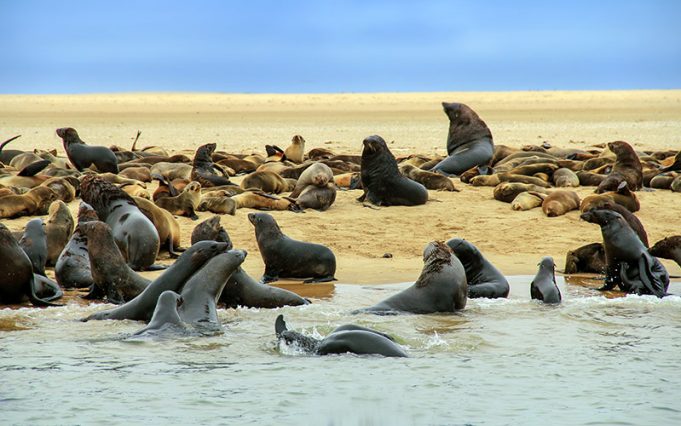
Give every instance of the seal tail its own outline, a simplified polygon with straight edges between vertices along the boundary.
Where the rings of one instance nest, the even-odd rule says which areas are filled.
[[[288,331],[288,329],[283,317],[283,314],[279,314],[275,321],[275,332],[277,337],[280,338],[283,332]]]
[[[0,154],[6,145],[20,137],[21,137],[21,135],[17,135],[5,141],[1,144],[0,145]]]
[[[136,143],[137,143],[139,138],[141,134],[141,132],[142,131],[138,130],[132,146],[131,149],[132,152],[134,152],[136,148]]]

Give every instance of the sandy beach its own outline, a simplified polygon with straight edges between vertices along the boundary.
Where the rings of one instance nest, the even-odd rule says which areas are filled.
[[[0,96],[0,126],[3,140],[18,133],[23,136],[9,146],[16,149],[55,148],[64,156],[63,146],[53,130],[67,126],[76,128],[84,141],[92,145],[121,145],[129,148],[138,129],[143,132],[138,146],[158,145],[192,155],[197,145],[216,141],[219,150],[237,153],[263,153],[265,143],[286,147],[295,133],[305,137],[307,150],[322,146],[340,154],[361,154],[362,139],[374,133],[383,136],[396,156],[412,153],[444,154],[448,122],[439,105],[443,101],[464,102],[477,111],[493,132],[495,143],[517,147],[547,141],[556,146],[578,148],[623,139],[639,150],[679,149],[681,145],[681,90],[664,91],[339,94],[292,95],[162,94]],[[541,256],[553,256],[559,269],[563,268],[566,251],[601,239],[599,227],[579,220],[578,211],[556,218],[546,218],[539,208],[521,213],[492,198],[492,188],[475,188],[455,181],[460,193],[430,192],[431,200],[425,206],[370,209],[355,200],[362,191],[341,191],[334,205],[327,212],[272,212],[284,232],[290,237],[329,245],[337,256],[339,282],[365,284],[413,281],[420,274],[422,249],[428,242],[462,236],[475,244],[506,274],[534,274]],[[642,207],[637,214],[647,230],[651,244],[663,237],[681,233],[678,220],[681,194],[663,190],[637,193]],[[252,228],[246,217],[251,210],[241,209],[234,215],[221,218],[235,245],[250,252],[244,268],[255,277],[262,275],[263,267]],[[181,216],[182,244],[188,247],[191,231],[197,223]],[[2,220],[11,230],[21,230],[29,218]],[[672,261],[662,261],[672,275],[681,275],[681,269]],[[581,197],[593,192],[591,187],[577,189]],[[77,209],[77,201],[69,205],[74,213]],[[199,213],[201,221],[212,214]],[[388,252],[393,258],[382,258]]]

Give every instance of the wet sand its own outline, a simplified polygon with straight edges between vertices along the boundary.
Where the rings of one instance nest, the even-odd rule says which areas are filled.
[[[61,141],[54,132],[57,127],[71,126],[78,130],[83,140],[92,145],[121,145],[129,148],[138,128],[143,132],[138,146],[160,145],[170,150],[192,153],[199,144],[216,142],[219,150],[241,153],[264,152],[264,144],[275,144],[285,148],[294,134],[301,134],[306,140],[306,150],[322,146],[340,154],[361,154],[361,140],[372,133],[384,136],[395,156],[411,153],[444,154],[448,122],[439,105],[443,101],[460,101],[474,108],[491,128],[496,143],[517,147],[547,141],[556,146],[576,148],[623,139],[641,151],[681,147],[681,90],[666,91],[457,93],[292,95],[158,94],[20,96],[0,95],[0,126],[3,140],[15,134],[24,135],[7,148],[57,148],[63,156]],[[339,282],[364,284],[414,281],[421,269],[421,251],[428,241],[462,237],[474,242],[505,274],[534,274],[540,257],[552,255],[561,270],[567,250],[601,239],[599,227],[579,220],[578,212],[550,219],[538,209],[519,213],[492,198],[492,188],[473,188],[457,181],[458,193],[430,192],[431,200],[425,206],[368,209],[355,200],[362,191],[340,191],[335,204],[327,212],[272,212],[284,232],[291,237],[329,245],[337,256]],[[681,233],[677,223],[681,194],[665,191],[637,192],[642,208],[637,214],[646,228],[651,244],[665,236]],[[244,268],[255,277],[261,276],[264,267],[257,249],[253,229],[246,216],[253,210],[241,209],[233,216],[222,216],[222,222],[237,247],[250,251]],[[183,246],[188,246],[192,228],[198,223],[180,216]],[[30,218],[2,220],[12,230],[20,230]],[[663,261],[671,274],[681,275],[681,269],[673,262]],[[593,192],[593,188],[578,188],[581,197]],[[199,213],[201,221],[212,214]],[[78,204],[69,205],[75,214]],[[393,258],[382,258],[388,252]]]

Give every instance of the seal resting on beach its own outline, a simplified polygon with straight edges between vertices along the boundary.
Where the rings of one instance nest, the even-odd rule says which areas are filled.
[[[262,282],[271,282],[283,278],[311,278],[304,282],[325,282],[335,280],[336,260],[332,251],[327,247],[322,245],[294,240],[284,235],[273,217],[265,213],[248,213],[248,219],[254,225],[257,242],[265,265],[265,271],[262,278]]]
[[[464,104],[443,102],[442,105],[445,113],[450,121],[447,142],[447,149],[448,157],[443,160],[433,167],[432,171],[455,175],[459,175],[476,166],[484,166],[490,163],[494,154],[494,147],[492,133],[485,123],[471,108]]]
[[[364,146],[362,154],[361,167],[361,180],[364,193],[358,200],[363,201],[367,200],[375,205],[389,206],[400,205],[411,206],[425,204],[428,199],[428,192],[424,186],[404,176],[399,172],[396,160],[381,136],[374,135],[366,138],[363,142]]]
[[[593,273],[602,274],[606,271],[605,251],[602,243],[592,243],[580,247],[574,250],[568,251],[565,263],[565,274],[588,273]]]
[[[655,243],[652,248],[649,249],[649,253],[654,256],[657,257],[674,260],[681,267],[681,236],[669,236]]]
[[[446,243],[461,262],[465,270],[468,287],[468,298],[507,298],[510,290],[508,282],[501,272],[486,259],[475,245],[463,239],[458,238],[454,238],[447,241]]]
[[[616,160],[611,172],[607,176],[598,186],[596,190],[597,194],[616,190],[621,182],[627,182],[629,189],[635,191],[641,189],[643,185],[642,165],[638,156],[634,150],[627,142],[621,141],[617,141],[608,143],[608,147],[616,156]]]
[[[381,355],[387,357],[408,357],[406,353],[390,336],[371,329],[350,324],[338,327],[323,339],[316,339],[288,329],[281,313],[275,321],[275,333],[280,344],[283,342],[288,345],[292,345],[306,353],[318,355],[352,353],[360,355]]]
[[[438,312],[453,312],[464,308],[467,302],[468,286],[464,267],[448,246],[441,242],[431,242],[425,247],[423,255],[424,266],[420,276],[412,286],[398,293],[371,307],[358,310],[354,313],[394,314],[401,313],[409,313],[424,314]]]
[[[68,128],[60,128],[56,130],[57,135],[63,140],[63,146],[70,161],[79,172],[92,165],[96,167],[98,171],[104,173],[108,172],[116,174],[119,172],[118,161],[113,151],[107,147],[99,146],[88,146],[81,140],[76,130],[70,127]]]

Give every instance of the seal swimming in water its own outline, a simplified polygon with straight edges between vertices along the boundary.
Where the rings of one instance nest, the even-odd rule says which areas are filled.
[[[548,256],[543,258],[539,264],[539,269],[530,285],[531,299],[539,300],[545,303],[554,304],[560,303],[562,299],[560,291],[555,280],[555,265],[552,257]]]
[[[650,254],[636,233],[627,222],[622,215],[614,211],[602,209],[595,209],[582,214],[581,218],[585,221],[600,225],[606,257],[606,272],[605,285],[599,290],[611,290],[617,286],[624,292],[639,294],[650,294],[660,297],[664,296],[669,285],[669,276],[666,270],[659,260]]]
[[[467,105],[460,103],[450,103],[442,102],[443,109],[450,121],[447,142],[447,148],[448,156],[431,169],[435,172],[443,172],[447,174],[459,175],[476,166],[487,166],[491,161],[494,154],[494,145],[491,131],[483,120]]]
[[[371,307],[358,310],[354,313],[366,313],[385,314],[408,313],[425,314],[437,312],[451,312],[462,309],[466,306],[468,290],[468,286],[464,267],[448,246],[441,242],[431,242],[426,247],[423,254],[424,266],[420,276],[412,286],[398,293]]]
[[[94,176],[85,176],[81,182],[81,198],[95,209],[100,220],[108,224],[111,228],[115,240],[127,262],[133,270],[138,270],[152,269],[160,248],[160,239],[157,231],[153,224],[138,207],[129,195],[116,186]]]
[[[312,278],[303,282],[325,282],[335,280],[336,260],[332,251],[327,247],[322,245],[294,240],[284,235],[273,217],[265,213],[248,213],[248,219],[254,225],[257,242],[265,265],[265,271],[262,279],[264,283],[275,281],[281,278]]]
[[[388,148],[384,140],[379,136],[375,135],[364,138],[361,165],[361,180],[364,193],[358,200],[363,201],[367,200],[373,204],[385,206],[403,205],[410,206],[425,204],[428,199],[428,192],[424,186],[402,175],[399,171],[395,158]]]
[[[288,329],[281,313],[275,321],[275,333],[279,342],[284,342],[289,345],[293,345],[307,353],[318,355],[353,353],[360,355],[381,355],[387,357],[407,357],[406,352],[387,335],[374,330],[350,324],[338,327],[323,339],[319,340]]]
[[[60,128],[56,130],[57,135],[63,140],[63,146],[70,161],[79,172],[94,164],[98,171],[104,173],[108,172],[116,174],[119,172],[118,161],[112,150],[106,147],[100,146],[88,146],[81,140],[76,130],[70,127],[68,128]]]
[[[157,300],[152,317],[148,325],[140,330],[134,333],[133,336],[157,336],[162,333],[182,333],[187,331],[186,327],[179,316],[178,310],[183,304],[183,299],[180,295],[173,291],[168,290],[160,294]]]
[[[191,246],[167,269],[140,294],[132,300],[114,309],[97,312],[87,317],[82,321],[112,319],[121,320],[126,319],[146,321],[150,320],[157,301],[161,293],[167,290],[180,291],[186,281],[210,259],[219,254],[227,251],[227,243],[203,241]]]
[[[446,243],[461,262],[465,270],[468,287],[468,298],[507,298],[510,290],[508,282],[501,272],[486,259],[475,245],[463,239],[458,238],[454,238],[447,241]]]
[[[0,264],[2,267],[0,270],[0,303],[4,304],[21,303],[28,298],[34,306],[56,306],[50,302],[61,296],[61,294],[56,294],[52,297],[41,298],[36,295],[36,282],[31,261],[14,237],[11,232],[4,224],[0,223]]]
[[[55,276],[58,283],[65,288],[91,288],[94,284],[90,267],[89,255],[87,248],[87,238],[77,226],[70,239],[62,251],[57,260],[55,267]],[[78,218],[78,224],[98,220],[96,213],[87,203],[81,202],[79,207]]]

